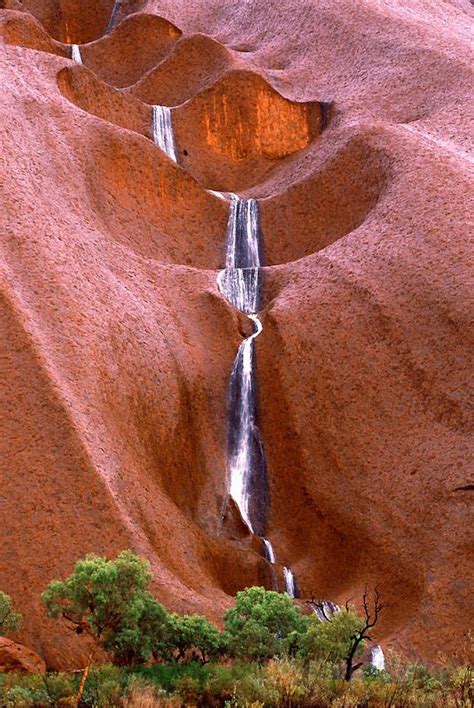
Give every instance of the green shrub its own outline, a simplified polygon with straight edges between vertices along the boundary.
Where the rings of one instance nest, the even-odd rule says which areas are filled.
[[[33,690],[20,686],[14,686],[6,692],[2,704],[7,708],[22,708],[28,706],[33,706],[38,700],[38,694]]]
[[[129,551],[123,551],[113,561],[91,554],[77,562],[73,572],[65,581],[53,580],[41,597],[51,617],[61,617],[74,627],[78,634],[85,632],[92,636],[98,645],[113,652],[117,661],[123,663],[139,663],[147,660],[163,634],[167,631],[168,612],[151,596],[147,589],[151,579],[148,562]]]
[[[237,593],[235,606],[226,612],[224,619],[228,649],[231,654],[239,659],[264,661],[274,657],[284,657],[295,653],[301,638],[307,627],[308,619],[302,616],[299,609],[288,595],[266,590],[262,587],[253,587]]]
[[[88,706],[98,706],[101,708],[113,708],[119,705],[121,697],[125,693],[129,678],[127,673],[110,664],[106,664],[91,670],[83,692],[82,703]]]
[[[43,674],[29,674],[14,672],[2,674],[0,697],[0,706],[8,708],[11,706],[44,706],[57,705],[58,700],[68,693],[61,690],[55,691],[55,680],[53,677],[50,690]]]
[[[208,677],[212,667],[208,666],[204,666],[199,662],[191,662],[186,664],[172,663],[167,665],[163,664],[156,664],[145,667],[137,667],[132,670],[130,676],[147,682],[171,694],[180,683],[183,677],[187,676],[198,682],[199,686],[203,687]]]
[[[216,659],[224,653],[226,648],[226,644],[223,636],[216,626],[205,617],[197,615],[172,615],[170,621],[171,630],[169,640],[169,646],[178,651],[178,657],[181,661],[190,660],[197,658],[206,664],[209,660]]]
[[[204,684],[199,687],[196,681],[192,681],[187,678],[182,680],[177,688],[180,696],[184,702],[189,701],[194,704],[211,708],[215,706],[232,705],[241,705],[240,699],[245,693],[245,683],[250,675],[258,674],[260,668],[255,665],[236,664],[227,666],[214,664],[210,665]]]
[[[441,684],[439,680],[429,669],[422,665],[416,663],[414,664],[408,664],[405,671],[405,681],[408,687],[420,690],[427,693],[435,691],[441,688]]]
[[[142,594],[142,605],[137,618],[133,621],[128,620],[123,622],[104,644],[105,647],[113,652],[115,662],[124,665],[140,664],[146,662],[152,654],[156,656],[161,654],[167,657],[169,650],[170,616],[163,606],[158,603],[148,592]]]
[[[11,632],[16,631],[20,628],[22,621],[22,615],[14,611],[13,607],[13,603],[10,596],[0,590],[0,636],[5,636]]]
[[[48,696],[51,705],[56,705],[63,699],[65,699],[74,695],[76,691],[71,676],[64,673],[48,673],[48,674],[41,676],[45,690]]]
[[[315,615],[310,617],[306,633],[300,639],[300,655],[306,660],[314,660],[325,661],[338,666],[347,656],[351,648],[355,632],[363,626],[364,620],[358,616],[353,609],[342,608],[339,612],[333,614],[330,621],[321,622]],[[363,651],[364,644],[362,641],[357,650],[357,655]]]

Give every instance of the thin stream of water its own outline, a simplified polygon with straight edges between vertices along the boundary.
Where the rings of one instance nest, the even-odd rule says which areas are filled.
[[[80,49],[79,45],[75,44],[71,44],[71,59],[76,62],[80,64],[82,64],[83,63]]]
[[[152,108],[152,133],[154,143],[158,146],[175,162],[177,162],[177,155],[173,129],[171,108],[165,106],[155,105]]]

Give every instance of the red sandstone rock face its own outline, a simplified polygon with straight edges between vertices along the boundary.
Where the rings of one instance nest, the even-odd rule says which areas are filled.
[[[45,662],[36,654],[25,646],[16,643],[4,637],[0,637],[0,672],[15,671],[29,673],[44,673],[46,670]]]
[[[87,651],[57,623],[47,620],[38,598],[49,579],[69,574],[76,559],[88,551],[111,555],[128,546],[151,559],[158,599],[174,610],[204,612],[217,619],[239,587],[272,581],[258,545],[244,533],[227,502],[225,443],[227,383],[244,324],[219,295],[214,278],[223,261],[227,207],[204,188],[231,189],[260,197],[266,262],[263,325],[257,348],[262,433],[267,456],[272,507],[268,532],[280,562],[294,569],[302,593],[340,601],[378,583],[389,606],[377,638],[427,662],[462,656],[471,597],[468,573],[469,434],[472,430],[468,396],[470,291],[467,221],[473,169],[469,145],[470,90],[469,33],[472,10],[467,0],[260,2],[237,3],[226,0],[123,2],[116,29],[104,37],[112,2],[8,0],[0,12],[2,37],[1,164],[4,201],[0,263],[1,285],[0,468],[1,589],[12,595],[26,622],[20,638],[55,667],[77,666]],[[151,141],[149,104],[182,105],[174,111],[181,166],[174,165]],[[68,60],[68,42],[83,43],[84,68]],[[328,128],[320,134],[320,101],[332,103]],[[222,110],[225,100],[233,103],[226,119]],[[235,87],[233,77],[251,77]]]

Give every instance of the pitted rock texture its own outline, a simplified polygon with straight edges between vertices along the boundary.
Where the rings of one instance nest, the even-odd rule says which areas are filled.
[[[248,537],[227,497],[226,448],[226,401],[228,378],[245,325],[217,291],[216,273],[223,265],[228,204],[205,189],[234,190],[260,199],[265,257],[263,332],[256,341],[261,429],[267,457],[271,502],[268,530],[279,563],[293,567],[301,594],[341,602],[377,584],[388,606],[375,639],[412,657],[433,663],[465,657],[467,618],[472,611],[469,517],[472,419],[469,373],[472,301],[468,223],[472,205],[472,8],[468,0],[312,0],[308,2],[205,0],[122,0],[110,28],[112,0],[5,0],[0,4],[2,233],[0,248],[0,581],[26,619],[19,638],[55,668],[78,667],[88,651],[58,623],[47,619],[38,597],[48,582],[71,572],[75,560],[90,550],[110,556],[128,546],[151,560],[156,595],[169,609],[220,617],[237,589],[274,580],[257,541]],[[172,105],[179,153],[177,166],[151,142],[151,103]],[[82,44],[83,67],[69,60],[71,42]]]

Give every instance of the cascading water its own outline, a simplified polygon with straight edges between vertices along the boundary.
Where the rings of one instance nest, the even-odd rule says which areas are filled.
[[[255,376],[255,339],[262,331],[262,325],[257,315],[260,301],[262,252],[262,242],[258,201],[254,199],[242,199],[231,193],[213,192],[219,198],[230,199],[230,209],[227,231],[226,268],[218,274],[219,289],[234,307],[248,315],[255,325],[254,333],[243,341],[239,348],[233,367],[229,389],[229,449],[230,495],[236,503],[243,519],[251,532],[262,537],[265,558],[273,567],[276,562],[276,556],[271,542],[264,537],[268,504],[267,474],[264,450],[258,427],[257,412],[257,396]],[[298,596],[293,571],[284,567],[285,588],[292,598]],[[273,569],[274,585],[279,586]]]
[[[248,315],[255,325],[254,332],[240,346],[233,366],[229,388],[229,424],[228,435],[230,486],[230,495],[237,505],[244,521],[252,533],[263,536],[265,531],[268,501],[267,475],[264,451],[258,427],[254,342],[263,329],[258,316],[260,281],[259,273],[261,244],[258,201],[251,199],[246,201],[230,194],[231,200],[227,234],[226,267],[218,275],[218,284],[221,291],[235,307]]]
[[[296,598],[297,596],[296,584],[295,577],[291,569],[287,567],[284,567],[283,572],[284,573],[285,589],[288,594],[291,598]]]
[[[116,20],[117,14],[120,9],[121,4],[121,0],[115,0],[110,17],[106,30],[106,32],[109,32],[114,27]]]
[[[173,130],[171,109],[168,107],[157,105],[152,106],[152,128],[153,142],[157,145],[175,162],[177,162],[177,156]]]
[[[274,565],[276,561],[276,557],[271,543],[269,540],[264,538],[263,540],[265,557],[267,561]]]
[[[258,203],[255,199],[243,200],[238,198],[235,194],[230,194],[231,201],[227,233],[226,265],[225,270],[220,272],[218,278],[218,284],[221,291],[236,308],[249,315],[254,315],[258,312],[260,291],[261,241],[259,210]]]
[[[371,658],[370,662],[373,667],[382,672],[385,668],[385,659],[383,651],[380,645],[376,645],[371,648]]]
[[[227,298],[236,308],[254,318],[258,306],[260,283],[259,268],[240,268],[238,269],[227,269],[221,272],[218,277],[218,284],[221,291],[225,294]],[[258,335],[262,329],[260,321],[254,320],[259,328]]]
[[[256,315],[250,315],[256,325],[255,332],[242,342],[235,360],[231,376],[229,399],[232,412],[229,438],[230,494],[239,507],[243,519],[251,531],[258,535],[263,535],[265,528],[265,521],[267,501],[266,478],[266,468],[263,447],[258,430],[257,419],[254,365],[255,358],[254,341],[262,329],[261,324]]]
[[[80,64],[83,64],[79,45],[75,44],[71,44],[71,59],[76,62]]]
[[[312,601],[308,603],[308,604],[321,622],[328,621],[330,620],[333,614],[340,611],[340,607],[336,604],[332,602],[328,601]]]

